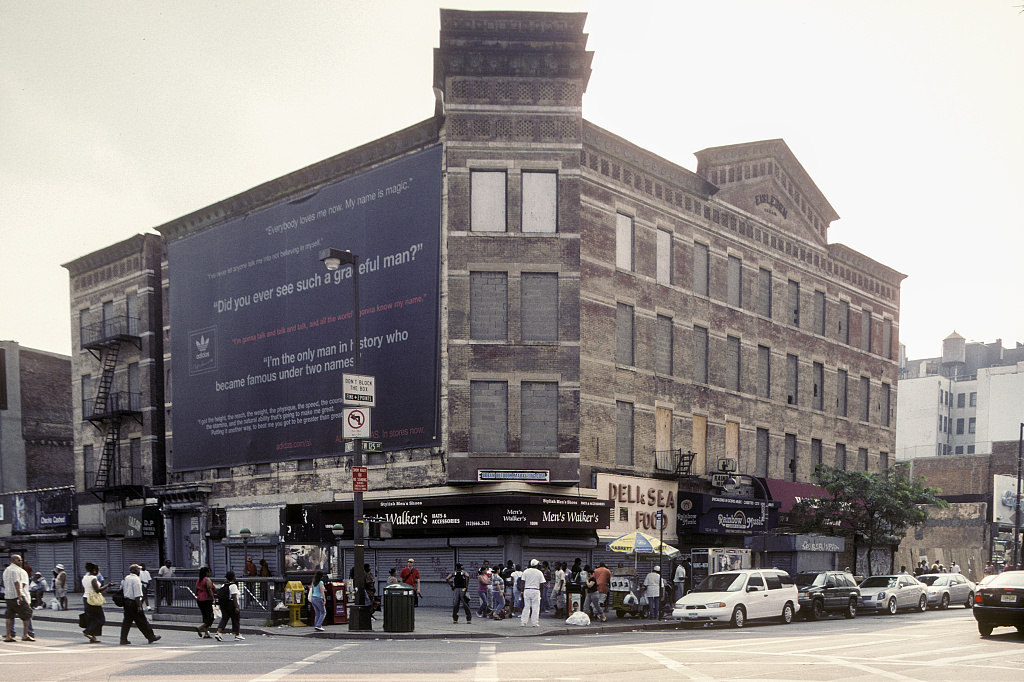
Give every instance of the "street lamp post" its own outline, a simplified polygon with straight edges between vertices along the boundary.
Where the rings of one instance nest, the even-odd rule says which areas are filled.
[[[1018,569],[1019,545],[1019,537],[1021,525],[1021,516],[1020,503],[1022,488],[1022,470],[1024,470],[1024,422],[1020,422],[1020,428],[1018,446],[1017,475],[1016,494],[1015,501],[1013,545],[1013,564],[1010,569]]]
[[[239,531],[239,535],[242,539],[243,543],[243,565],[242,574],[245,575],[245,572],[248,565],[248,556],[247,545],[248,541],[251,536],[251,531],[247,526]],[[242,593],[239,596],[241,604]]]
[[[354,544],[353,571],[355,590],[355,612],[357,617],[349,619],[349,630],[369,630],[369,619],[362,618],[365,599],[364,544],[363,493],[353,489],[353,540]],[[343,265],[351,265],[353,272],[353,338],[354,374],[361,374],[359,283],[359,256],[347,250],[328,248],[320,251],[319,258],[324,264],[328,271],[336,271]],[[362,438],[354,438],[353,443],[353,466],[362,466]]]

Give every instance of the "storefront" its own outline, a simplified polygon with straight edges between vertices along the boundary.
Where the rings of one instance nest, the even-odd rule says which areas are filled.
[[[778,526],[778,512],[780,504],[775,501],[684,491],[678,493],[677,526],[680,533],[686,540],[684,550],[699,547],[730,547],[737,548],[750,547],[746,541],[763,543],[770,532]]]

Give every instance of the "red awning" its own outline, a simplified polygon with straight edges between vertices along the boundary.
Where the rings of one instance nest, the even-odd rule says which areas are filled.
[[[814,484],[806,483],[785,481],[776,479],[763,479],[773,501],[778,501],[780,505],[780,513],[788,513],[799,499],[812,498],[831,497],[826,490]]]

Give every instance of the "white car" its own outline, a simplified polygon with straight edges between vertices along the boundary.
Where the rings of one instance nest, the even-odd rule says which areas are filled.
[[[873,610],[893,615],[900,609],[913,609],[923,612],[927,610],[928,599],[926,586],[915,578],[907,574],[873,576],[866,579],[860,584],[861,594],[861,610]]]
[[[798,591],[789,574],[777,569],[747,569],[715,573],[707,577],[692,591],[677,601],[673,610],[672,617],[686,623],[728,623],[736,627],[743,627],[748,620],[775,618],[786,624],[790,623],[799,608]]]

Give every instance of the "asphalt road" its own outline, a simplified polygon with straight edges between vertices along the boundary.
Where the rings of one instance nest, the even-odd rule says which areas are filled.
[[[919,680],[923,682],[1024,679],[1024,639],[1011,628],[998,628],[992,638],[980,638],[971,611],[957,608],[942,612],[911,613],[894,616],[863,615],[853,620],[831,618],[817,622],[797,621],[790,625],[752,624],[740,630],[725,628],[547,636],[448,640],[348,640],[277,636],[248,636],[244,642],[200,640],[191,632],[163,630],[161,642],[150,645],[133,629],[131,646],[118,646],[116,628],[108,627],[102,644],[89,644],[72,623],[36,622],[37,642],[0,643],[0,676],[6,680],[200,680],[273,682],[277,680],[542,680],[546,682],[580,680]]]

